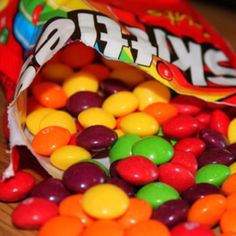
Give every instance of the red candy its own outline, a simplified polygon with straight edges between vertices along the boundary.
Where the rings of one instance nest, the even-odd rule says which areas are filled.
[[[27,229],[37,229],[48,220],[58,214],[58,209],[57,205],[43,198],[27,198],[17,206],[13,212],[12,217],[13,224],[20,228]]]
[[[215,110],[214,112],[213,110],[210,120],[210,128],[215,130],[226,136],[227,136],[228,126],[229,126],[230,120],[226,113],[220,110]]]
[[[166,163],[159,167],[159,179],[160,181],[169,185],[176,189],[177,191],[182,192],[189,188],[190,187],[195,183],[195,180],[193,174],[186,168],[182,165],[177,163]]]
[[[193,138],[186,138],[179,141],[175,144],[174,149],[177,150],[181,151],[190,152],[196,157],[197,157],[202,154],[205,149],[206,146],[204,141],[198,138],[197,138],[191,137]]]
[[[201,129],[207,127],[209,125],[211,117],[211,112],[207,110],[204,110],[202,111],[194,117],[199,121],[199,128]]]
[[[163,125],[162,129],[164,134],[172,138],[179,139],[181,139],[189,137],[195,134],[198,130],[199,126],[199,122],[193,117],[189,115],[178,115],[165,122]]]
[[[158,169],[156,165],[151,161],[145,157],[139,156],[131,156],[126,158],[119,161],[116,167],[119,174],[119,175],[127,181],[133,184],[140,185],[152,182],[158,178]]]
[[[18,201],[22,199],[31,191],[35,184],[35,178],[29,173],[22,171],[20,171],[16,173],[14,177],[12,177],[4,181],[2,180],[0,180],[0,201],[9,202],[13,202]]]

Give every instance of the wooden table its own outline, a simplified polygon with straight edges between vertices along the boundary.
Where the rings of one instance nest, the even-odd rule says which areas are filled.
[[[216,29],[219,32],[227,39],[232,46],[236,53],[236,29],[235,25],[236,19],[236,10],[234,10],[220,6],[212,5],[199,1],[191,1],[192,4]],[[31,231],[21,230],[17,229],[12,225],[10,216],[12,211],[17,204],[5,204],[0,201],[0,236],[31,236],[36,235],[36,231]],[[3,132],[2,121],[3,113],[5,106],[5,100],[2,88],[0,86],[0,99],[1,103],[0,108],[0,120],[1,118],[0,127],[0,174],[5,169],[9,162],[7,150],[8,146],[7,142],[4,137]],[[22,166],[27,169],[36,176],[37,179],[41,179],[41,173],[39,173],[34,170],[29,166]]]

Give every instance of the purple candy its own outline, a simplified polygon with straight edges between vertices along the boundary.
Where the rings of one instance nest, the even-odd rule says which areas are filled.
[[[101,82],[100,87],[103,93],[107,96],[112,95],[110,94],[114,94],[121,91],[128,91],[129,89],[127,85],[123,82],[119,80],[115,79],[106,79]]]
[[[229,166],[231,164],[236,160],[236,158],[231,152],[226,149],[223,149],[215,148],[213,149],[209,149],[201,154],[197,161],[198,161],[198,168],[200,168],[203,166],[210,164],[221,164]]]
[[[205,128],[201,130],[200,130],[199,134],[201,139],[206,143],[206,147],[209,148],[226,148],[227,144],[227,140],[226,139],[222,134],[215,130],[209,128]]]
[[[95,92],[85,91],[81,91],[79,92],[78,92],[69,97],[67,102],[66,107],[67,110],[71,115],[76,116],[82,111],[89,108],[94,107],[101,107],[103,102],[103,98],[96,93]]]
[[[109,168],[110,175],[111,177],[115,177],[120,178],[120,176],[117,171],[116,166],[118,163],[118,161],[114,161],[116,162],[112,162]]]
[[[178,224],[179,223],[185,221],[187,217],[187,213],[189,209],[190,206],[188,202],[184,200],[180,199],[175,199],[177,200],[171,200],[164,203],[159,207],[153,210],[152,218],[158,220],[164,224],[168,227],[171,228]]]
[[[76,142],[77,140],[77,145],[78,145],[92,152],[99,152],[103,151],[107,149],[116,141],[117,137],[117,135],[115,131],[104,126],[100,125],[95,125],[84,129],[77,137]]]
[[[75,193],[82,193],[94,185],[103,183],[106,181],[107,177],[104,171],[96,164],[89,162],[81,162],[71,166],[64,172],[63,177],[63,182],[66,188]]]
[[[221,193],[219,189],[214,185],[207,183],[197,183],[199,184],[195,184],[183,192],[181,194],[182,198],[189,202],[191,204],[197,200],[204,197],[205,196],[211,194],[217,194]]]
[[[49,178],[38,183],[33,189],[31,195],[33,197],[40,197],[45,198],[56,204],[59,204],[63,199],[71,194],[64,186],[61,180],[52,178]]]
[[[233,155],[234,155],[236,159],[236,143],[234,143],[230,145],[227,147],[227,151],[228,149],[232,154]]]

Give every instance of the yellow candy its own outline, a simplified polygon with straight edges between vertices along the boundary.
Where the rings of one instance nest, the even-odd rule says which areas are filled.
[[[33,111],[27,116],[26,121],[26,126],[29,131],[34,135],[36,135],[40,129],[40,123],[44,117],[48,115],[50,113],[55,111],[54,109],[48,108],[38,108],[38,109]]]
[[[95,186],[94,186],[87,190],[84,194],[82,200],[82,206],[84,211],[91,216],[98,219],[113,219],[118,217],[122,215],[127,209],[129,205],[129,199],[125,192],[118,187],[114,185],[110,184],[100,184]]]
[[[123,91],[114,94],[108,97],[104,102],[102,108],[106,111],[112,114],[116,117],[123,116],[128,114],[136,110],[139,104],[138,98],[132,93],[127,91]]]
[[[128,115],[123,118],[122,119],[120,123],[121,130],[125,133],[129,133],[134,134],[141,136],[147,136],[156,134],[159,129],[159,125],[157,121],[151,116],[150,115],[143,112],[136,112]]]
[[[65,80],[67,78],[73,74],[73,70],[68,66],[62,63],[58,62],[56,63],[49,63],[44,66],[41,72],[43,77],[47,79],[48,80],[57,82],[61,82]]]
[[[136,86],[138,84],[144,80],[145,79],[144,72],[142,72],[142,71],[132,67],[128,67],[126,68],[117,68],[111,72],[110,77],[110,78],[117,79],[122,81],[126,84],[132,87]]]
[[[65,128],[72,134],[76,133],[76,124],[73,117],[66,112],[63,111],[59,111],[55,110],[56,111],[51,112],[42,119],[39,126],[40,130],[49,126],[59,126]]]
[[[59,169],[64,170],[65,170],[72,165],[79,162],[83,160],[91,159],[91,154],[85,149],[84,148],[72,145],[66,145],[56,150],[50,157],[50,161],[53,165]]]
[[[228,127],[228,139],[230,144],[235,143],[236,141],[236,131],[235,133],[236,129],[236,118],[234,118],[230,123]]]
[[[116,121],[113,115],[107,112],[101,108],[89,108],[79,113],[78,118],[79,123],[85,128],[95,125],[103,125],[109,128],[113,129],[116,125]]]
[[[171,97],[171,94],[169,88],[157,81],[153,80],[148,80],[150,81],[146,81],[138,85],[133,91],[135,95],[139,98],[139,110],[142,110],[147,106],[153,103],[158,102],[164,102],[168,103]]]
[[[79,72],[81,73],[75,73],[65,81],[64,80],[63,87],[68,97],[69,96],[70,96],[77,92],[82,91],[86,91],[97,92],[99,85],[98,81],[97,81],[96,77],[91,74],[83,72]]]
[[[231,172],[231,174],[235,174],[236,172],[236,162],[232,163],[229,167]]]

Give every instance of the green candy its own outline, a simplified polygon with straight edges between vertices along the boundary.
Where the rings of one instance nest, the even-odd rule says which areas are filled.
[[[139,141],[134,144],[132,150],[132,155],[140,155],[146,157],[155,163],[155,164],[160,165],[169,161],[170,161],[173,156],[174,152],[174,150],[171,144],[163,138],[155,136],[151,136],[153,137],[146,137]]]
[[[137,198],[144,200],[150,204],[153,208],[157,208],[158,207],[167,201],[177,199],[180,197],[178,192],[172,187],[166,184],[159,182],[153,182],[155,183],[150,183],[144,186],[140,189],[138,191],[136,195]]]
[[[195,179],[196,183],[207,183],[212,184],[218,186],[218,187],[222,185],[222,184],[225,180],[230,174],[230,169],[229,167],[222,164],[209,164],[205,166],[204,166],[198,170],[195,176]]]
[[[110,160],[111,163],[118,160],[125,158],[132,155],[132,152],[131,152],[133,144],[142,139],[138,135],[132,134],[126,134],[122,136],[112,145],[112,146],[109,152],[109,156]]]

